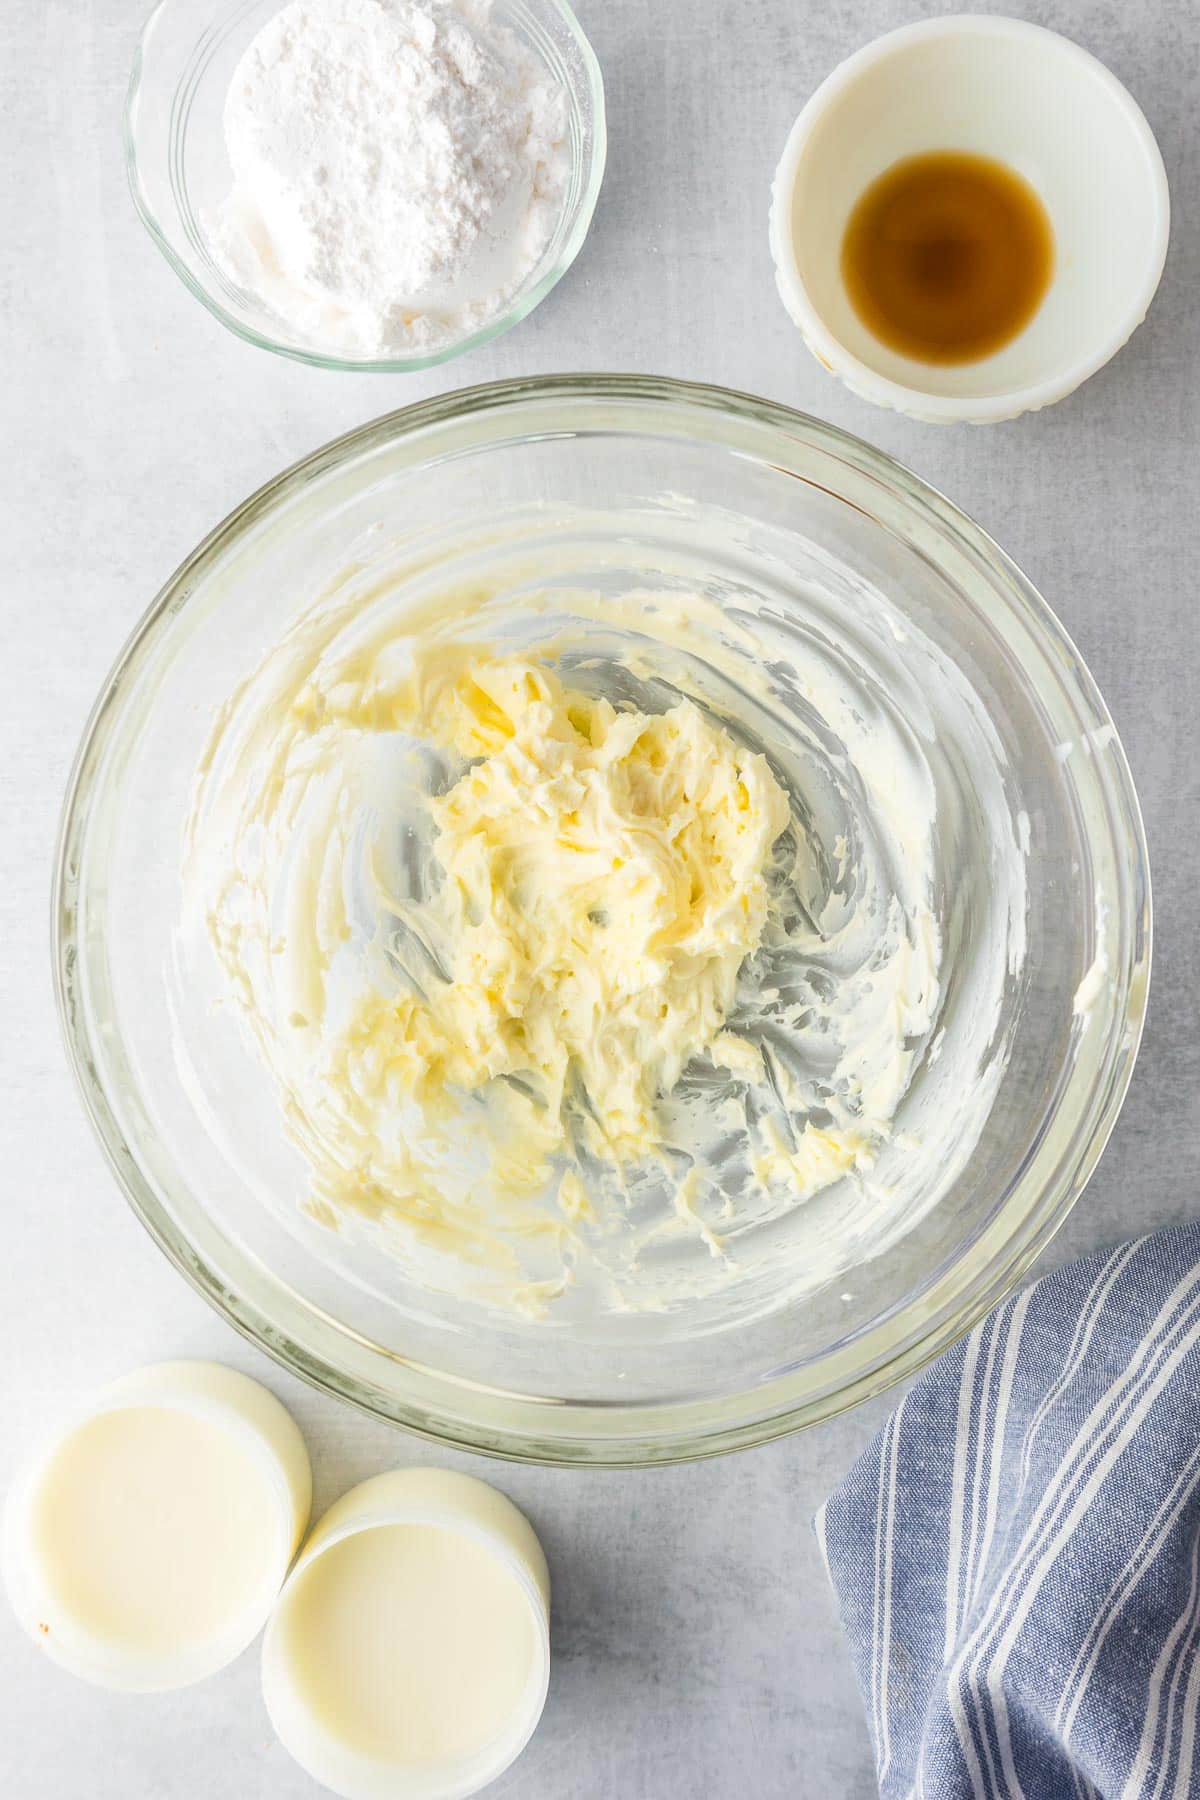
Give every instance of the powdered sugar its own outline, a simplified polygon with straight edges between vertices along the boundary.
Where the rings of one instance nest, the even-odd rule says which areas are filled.
[[[214,250],[230,277],[265,301],[294,332],[347,354],[376,355],[434,346],[461,336],[503,309],[544,252],[557,222],[569,165],[563,93],[531,51],[490,19],[486,0],[295,0],[265,24],[238,64],[225,102],[224,127],[235,187],[210,227]]]

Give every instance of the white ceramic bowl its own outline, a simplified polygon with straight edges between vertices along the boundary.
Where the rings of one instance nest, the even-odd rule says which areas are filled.
[[[861,397],[930,422],[1003,420],[1046,406],[1070,393],[1118,352],[1144,317],[1161,277],[1169,233],[1169,197],[1163,161],[1146,119],[1126,89],[1089,53],[1055,33],[1019,20],[990,16],[952,16],[918,23],[882,37],[847,60],[816,90],[792,129],[774,180],[769,226],[780,297],[814,355]],[[1055,270],[1048,293],[1030,324],[1001,351],[973,363],[935,366],[906,357],[877,340],[853,309],[841,276],[841,246],[850,209],[874,179],[901,158],[934,150],[957,150],[995,157],[1025,177],[1047,205],[1056,240]]]

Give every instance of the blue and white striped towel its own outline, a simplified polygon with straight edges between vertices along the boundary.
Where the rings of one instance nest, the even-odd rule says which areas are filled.
[[[1154,1800],[1200,1795],[1200,1224],[1166,1231],[1062,1269],[1008,1301],[920,1380],[816,1520],[874,1737],[881,1794],[892,1797]]]

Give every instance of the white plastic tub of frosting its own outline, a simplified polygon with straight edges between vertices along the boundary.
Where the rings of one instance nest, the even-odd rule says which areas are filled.
[[[183,1687],[219,1670],[246,1648],[264,1625],[308,1520],[312,1482],[307,1452],[294,1420],[268,1390],[234,1370],[204,1362],[173,1362],[139,1369],[89,1401],[20,1475],[5,1507],[2,1568],[12,1604],[23,1627],[56,1663],[85,1680],[114,1690],[149,1691]]]
[[[279,1599],[263,1643],[263,1690],[268,1712],[283,1745],[312,1776],[345,1800],[453,1800],[477,1792],[505,1770],[529,1741],[543,1710],[549,1679],[549,1579],[544,1555],[529,1522],[505,1496],[474,1478],[447,1471],[410,1469],[378,1476],[349,1491],[328,1511],[310,1537]]]

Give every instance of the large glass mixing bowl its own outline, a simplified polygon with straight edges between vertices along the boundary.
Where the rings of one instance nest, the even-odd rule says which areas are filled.
[[[167,583],[119,659],[86,732],[66,805],[55,898],[57,980],[66,1035],[89,1113],[132,1205],[172,1261],[230,1322],[303,1378],[379,1416],[463,1448],[533,1460],[601,1464],[665,1462],[748,1445],[825,1418],[911,1373],[1000,1300],[1049,1241],[1096,1165],[1130,1078],[1144,1016],[1150,951],[1150,901],[1144,839],[1131,777],[1112,723],[1089,674],[1049,609],[999,549],[954,507],[878,451],[828,426],[758,399],[680,383],[628,377],[566,377],[497,384],[415,405],[349,434],[271,482],[214,531]],[[216,711],[312,598],[350,573],[364,595],[385,590],[397,567],[519,590],[543,561],[560,592],[697,592],[728,612],[754,593],[783,630],[808,631],[838,595],[842,619],[861,617],[861,655],[871,658],[872,596],[886,596],[894,622],[887,653],[901,671],[915,644],[949,670],[980,713],[1003,788],[1003,827],[1024,850],[1023,950],[1006,975],[993,1040],[1004,1051],[978,1139],[926,1208],[912,1207],[903,1228],[851,1239],[837,1269],[753,1307],[712,1295],[693,1305],[535,1319],[414,1294],[369,1247],[346,1246],[302,1211],[303,1176],[249,1042],[213,1008],[202,978],[181,981],[178,948],[182,835],[197,766]],[[941,930],[955,954],[945,982],[942,1033],[951,1044],[1000,869],[985,820],[940,847]],[[970,758],[935,709],[926,733],[970,815]],[[838,1185],[809,1201],[780,1254],[803,1262],[805,1231],[838,1232]],[[946,1108],[972,1102],[933,1055],[919,1063],[912,1087],[939,1080]]]

